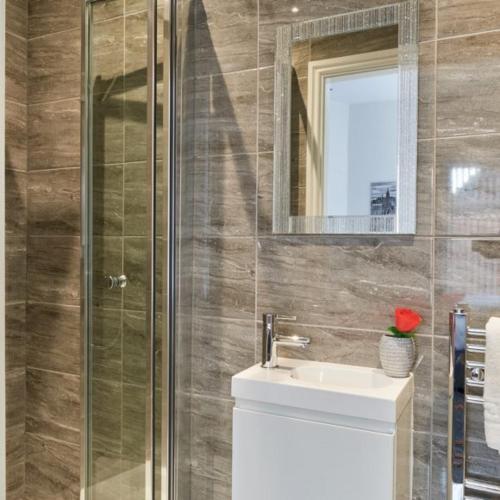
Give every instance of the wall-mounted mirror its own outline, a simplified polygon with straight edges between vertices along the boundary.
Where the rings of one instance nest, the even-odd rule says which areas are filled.
[[[275,233],[414,234],[416,221],[416,176],[418,63],[417,26],[418,9],[417,0],[410,1],[281,27],[278,31],[275,76],[275,137],[273,227]]]

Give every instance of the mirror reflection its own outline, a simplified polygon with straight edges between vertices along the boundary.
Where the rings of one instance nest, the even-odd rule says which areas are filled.
[[[399,71],[398,66],[398,30],[397,25],[355,33],[308,40],[292,44],[291,189],[291,214],[311,216],[352,216],[395,215],[397,199],[398,112]]]

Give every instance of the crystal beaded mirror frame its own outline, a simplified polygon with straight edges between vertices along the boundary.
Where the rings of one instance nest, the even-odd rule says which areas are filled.
[[[415,234],[416,224],[417,142],[418,74],[418,0],[409,0],[404,2],[283,26],[277,30],[275,70],[273,198],[273,234]],[[394,215],[293,215],[291,208],[291,183],[292,179],[291,164],[292,155],[291,140],[292,106],[292,52],[294,44],[316,39],[377,29],[397,26],[398,91],[397,104],[397,143],[396,206]]]

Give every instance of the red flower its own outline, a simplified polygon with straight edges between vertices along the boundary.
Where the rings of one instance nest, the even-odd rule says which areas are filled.
[[[412,332],[414,330],[418,327],[422,320],[422,318],[414,311],[410,309],[402,308],[396,308],[395,313],[396,328],[399,332],[406,333]]]

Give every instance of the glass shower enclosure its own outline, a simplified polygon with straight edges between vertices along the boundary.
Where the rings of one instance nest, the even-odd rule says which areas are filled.
[[[86,0],[83,7],[82,140],[82,440],[81,500],[147,500],[173,498],[172,466],[170,441],[173,405],[170,356],[172,352],[169,332],[173,325],[173,315],[169,315],[174,293],[169,287],[169,270],[175,256],[172,235],[169,187],[173,180],[170,170],[172,156],[169,148],[170,126],[170,38],[171,6],[168,0],[162,3],[151,0]]]

